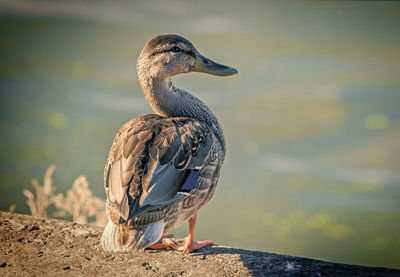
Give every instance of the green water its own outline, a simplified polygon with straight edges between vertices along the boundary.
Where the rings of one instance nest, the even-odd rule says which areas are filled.
[[[353,2],[270,2],[233,1],[213,3],[213,1],[191,2],[172,1],[162,5],[156,2],[82,2],[40,1],[33,6],[24,1],[7,1],[0,5],[0,179],[1,211],[16,203],[16,212],[29,213],[21,189],[30,188],[31,178],[41,179],[47,167],[53,163],[57,165],[54,179],[57,192],[66,192],[78,175],[86,175],[95,194],[103,198],[103,169],[107,153],[117,129],[128,119],[152,112],[140,91],[136,76],[136,59],[145,42],[156,34],[177,33],[190,39],[200,52],[211,59],[238,68],[239,76],[223,78],[193,73],[175,77],[175,85],[192,92],[209,104],[224,128],[228,149],[226,161],[215,196],[200,213],[196,233],[197,239],[211,239],[219,243],[244,248],[309,257],[340,262],[400,268],[400,77],[399,3]],[[185,236],[186,225],[176,231],[176,235]]]

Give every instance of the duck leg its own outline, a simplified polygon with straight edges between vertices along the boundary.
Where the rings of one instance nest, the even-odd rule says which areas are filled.
[[[189,221],[189,232],[188,236],[184,239],[180,239],[174,240],[172,235],[168,234],[164,234],[160,241],[147,248],[150,249],[162,249],[170,247],[178,251],[182,251],[184,253],[190,253],[195,250],[199,249],[205,246],[210,244],[214,244],[214,242],[209,240],[198,242],[194,240],[194,232],[197,218],[197,214],[195,214],[189,218],[188,223]]]
[[[196,213],[188,220],[189,224],[189,232],[188,236],[184,239],[176,241],[174,245],[171,245],[174,249],[179,251],[183,251],[183,253],[190,253],[195,250],[199,249],[205,246],[210,244],[214,244],[214,242],[209,240],[198,242],[194,241],[194,233],[197,217],[197,213]]]

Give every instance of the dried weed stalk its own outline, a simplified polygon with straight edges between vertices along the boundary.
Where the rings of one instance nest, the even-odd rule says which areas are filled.
[[[47,217],[47,209],[52,203],[52,195],[54,190],[52,176],[55,170],[56,166],[54,165],[50,165],[46,172],[44,178],[43,185],[42,187],[37,179],[33,179],[32,182],[35,192],[35,194],[30,191],[26,189],[23,190],[23,194],[28,198],[27,203],[30,209],[33,216],[43,217]]]
[[[16,209],[16,205],[15,204],[11,204],[9,207],[8,212],[10,213],[14,213],[15,209]]]
[[[101,199],[97,197],[92,195],[92,192],[89,188],[89,184],[85,176],[79,176],[74,182],[71,189],[67,193],[66,197],[60,193],[56,195],[52,198],[54,204],[59,210],[55,215],[60,216],[72,215],[74,223],[75,222],[84,224],[88,222],[88,217],[96,217],[96,225],[103,225],[102,222],[103,221],[102,216],[104,213],[104,221],[105,219],[105,202]]]
[[[32,180],[32,184],[34,188],[34,193],[26,189],[22,193],[28,198],[27,203],[33,216],[47,217],[47,209],[52,203],[58,210],[51,215],[54,217],[64,217],[71,215],[74,222],[81,223],[88,223],[89,217],[94,217],[97,219],[93,222],[89,222],[99,226],[105,226],[107,220],[105,212],[105,202],[100,198],[92,195],[92,192],[89,188],[89,184],[85,176],[80,176],[74,181],[71,189],[67,191],[66,197],[61,192],[55,196],[52,177],[56,167],[52,164],[47,170],[44,179],[43,186],[40,186],[39,181],[35,179]]]

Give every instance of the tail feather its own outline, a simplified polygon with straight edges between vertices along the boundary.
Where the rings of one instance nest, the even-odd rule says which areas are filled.
[[[113,221],[109,220],[104,230],[101,240],[102,246],[105,251],[118,251],[139,250],[144,249],[155,243],[161,239],[164,229],[165,224],[163,220],[152,224],[147,226],[140,229],[126,229],[121,225],[116,225]]]

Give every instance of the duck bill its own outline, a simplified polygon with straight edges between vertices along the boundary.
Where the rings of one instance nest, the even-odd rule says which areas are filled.
[[[195,64],[191,69],[191,71],[198,72],[202,72],[218,76],[228,76],[233,75],[238,73],[239,72],[235,69],[231,67],[213,62],[213,61],[199,54],[196,55],[196,60]]]

